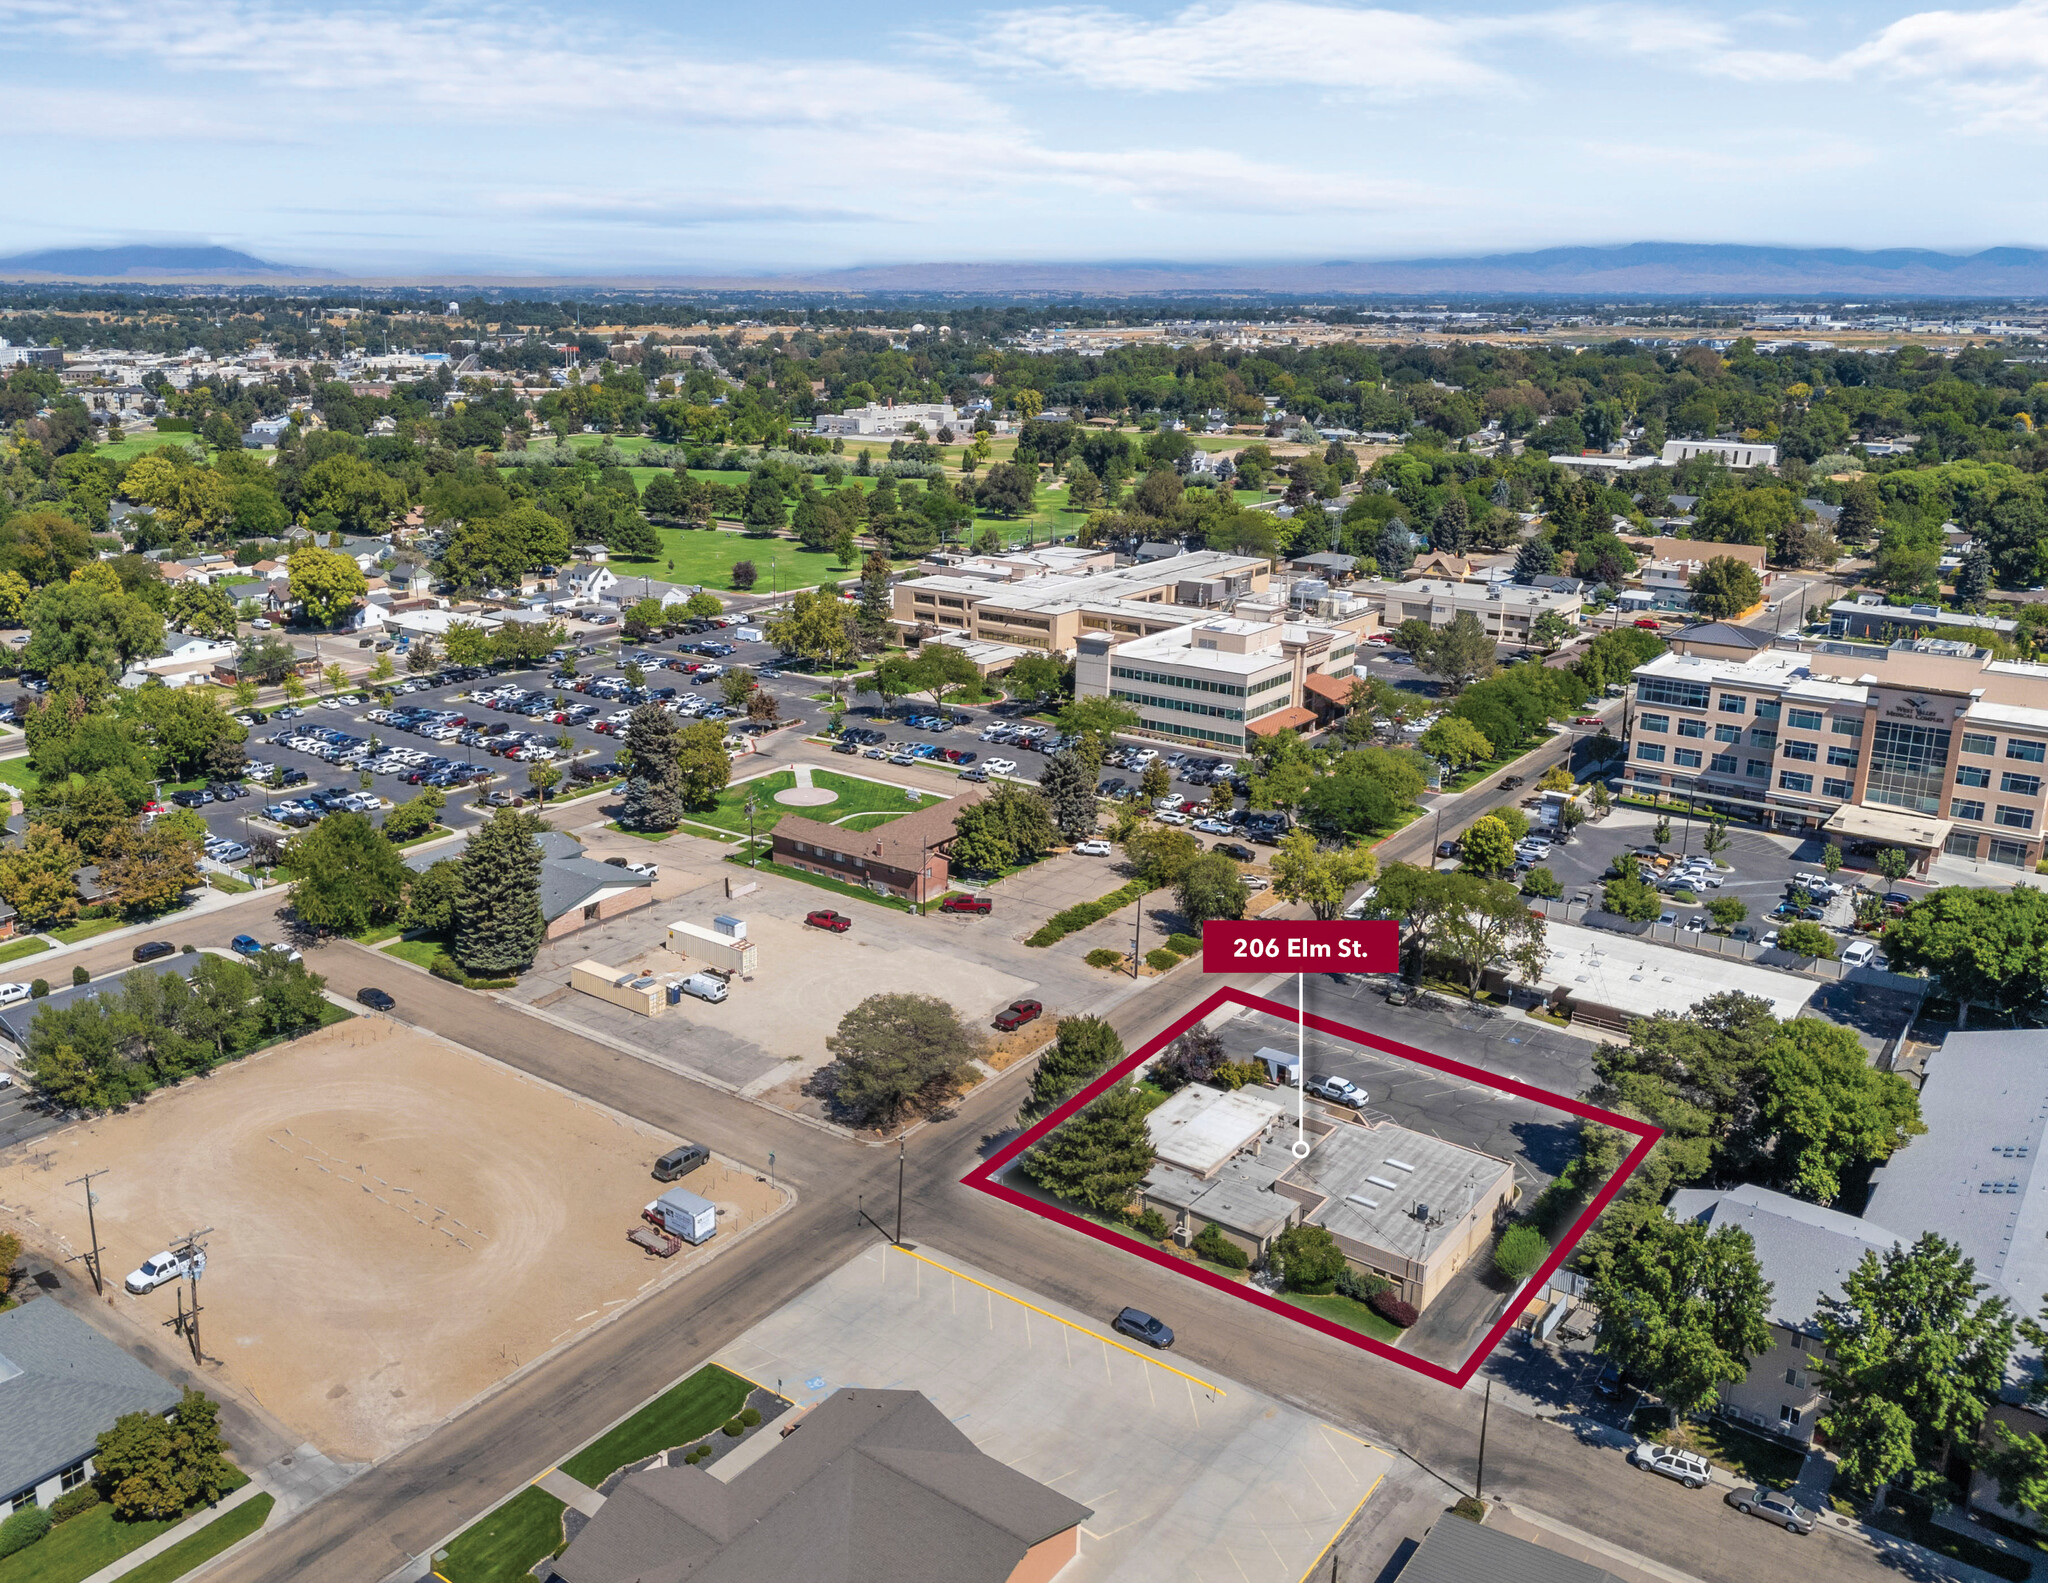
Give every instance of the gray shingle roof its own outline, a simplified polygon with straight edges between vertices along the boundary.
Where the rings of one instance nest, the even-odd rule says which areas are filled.
[[[51,1299],[37,1299],[0,1315],[0,1425],[0,1502],[94,1453],[96,1435],[112,1426],[117,1418],[131,1412],[164,1413],[177,1405],[181,1392]]]
[[[2048,1040],[2037,1030],[1950,1033],[1929,1063],[1919,1102],[1927,1133],[1908,1142],[1875,1175],[1866,1213],[1910,1241],[1929,1231],[1957,1244],[1976,1264],[1977,1274],[2024,1313],[2036,1313],[2048,1291],[2048,1170],[2043,1169],[2043,1150],[2048,1147],[2048,1063],[2041,1058]]]
[[[1821,1298],[1840,1296],[1842,1281],[1870,1250],[1882,1255],[1900,1240],[1881,1225],[1753,1185],[1724,1190],[1682,1189],[1674,1194],[1668,1207],[1673,1219],[1698,1222],[1713,1230],[1736,1225],[1752,1237],[1763,1276],[1773,1287],[1769,1317],[1775,1323],[1810,1335]]]
[[[1003,1583],[1032,1546],[1080,1524],[1092,1511],[983,1453],[918,1392],[846,1389],[814,1408],[786,1438],[726,1483],[705,1467],[650,1467],[621,1484],[554,1566],[567,1583],[866,1583]]]
[[[1758,650],[1770,647],[1773,641],[1773,635],[1720,622],[1711,622],[1688,627],[1674,635],[1674,642],[1694,642],[1718,646]]]
[[[1440,1517],[1399,1574],[1401,1583],[1519,1583],[1621,1583],[1614,1575],[1590,1564],[1460,1517]]]

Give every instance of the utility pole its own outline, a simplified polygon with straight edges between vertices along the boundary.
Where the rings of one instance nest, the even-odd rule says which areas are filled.
[[[1142,894],[1138,901],[1136,915],[1134,919],[1134,927],[1131,975],[1135,981],[1139,976],[1142,926],[1144,913],[1144,899]]]
[[[749,822],[749,868],[758,867],[758,849],[756,843],[756,797],[754,792],[749,790],[746,805]]]
[[[1482,1421],[1479,1445],[1477,1474],[1475,1481],[1475,1499],[1483,1499],[1484,1465],[1488,1424],[1490,1417],[1491,1378],[1488,1378],[1482,1409]]]
[[[899,1135],[899,1175],[897,1199],[896,1230],[895,1242],[900,1247],[902,1243],[902,1221],[905,1165],[907,1149],[907,1141]]]
[[[88,1268],[94,1282],[96,1295],[103,1295],[104,1291],[101,1264],[101,1256],[96,1231],[96,1220],[93,1213],[95,1198],[90,1185],[94,1176],[108,1174],[106,1169],[86,1172],[81,1178],[69,1180],[65,1185],[84,1185],[92,1249],[86,1260]]]

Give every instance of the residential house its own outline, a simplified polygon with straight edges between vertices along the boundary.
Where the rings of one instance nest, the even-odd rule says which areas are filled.
[[[0,1420],[8,1429],[0,1438],[0,1513],[48,1505],[93,1477],[97,1436],[126,1414],[167,1415],[180,1401],[181,1391],[55,1300],[41,1296],[0,1314]]]
[[[565,831],[543,830],[538,837],[543,854],[540,873],[540,900],[547,940],[560,939],[585,927],[650,904],[654,899],[652,879],[584,856],[582,843]],[[443,851],[410,856],[406,864],[416,872],[423,872],[435,862],[461,854]]]
[[[846,1388],[837,1391],[778,1433],[764,1425],[757,1440],[704,1467],[666,1460],[631,1474],[608,1495],[552,1567],[552,1576],[570,1583],[782,1583],[803,1579],[913,1583],[1048,1583],[1078,1554],[1080,1525],[1093,1511],[982,1452],[967,1435],[917,1391]]]
[[[1762,1274],[1773,1289],[1767,1321],[1773,1345],[1751,1359],[1746,1379],[1719,1387],[1723,1414],[1809,1448],[1829,1401],[1815,1374],[1815,1360],[1825,1355],[1816,1318],[1823,1300],[1841,1297],[1843,1282],[1868,1253],[1885,1254],[1900,1240],[1880,1224],[1759,1187],[1741,1186],[1725,1190],[1680,1189],[1666,1208],[1672,1219],[1698,1224],[1713,1232],[1733,1226],[1751,1238]]]

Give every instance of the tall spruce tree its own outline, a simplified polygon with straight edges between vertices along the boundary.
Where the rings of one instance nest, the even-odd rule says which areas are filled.
[[[1041,774],[1040,789],[1050,805],[1053,818],[1062,836],[1070,842],[1084,839],[1094,833],[1099,814],[1092,773],[1077,751],[1068,750],[1056,754],[1047,761]]]
[[[545,927],[540,904],[541,849],[536,836],[546,827],[538,813],[501,809],[471,837],[461,861],[461,905],[457,913],[452,954],[465,970],[475,976],[508,976],[530,968],[544,937]]]
[[[629,828],[648,830],[674,830],[685,810],[677,748],[677,730],[671,718],[659,707],[648,703],[635,709],[629,719],[624,744],[630,755],[630,771],[621,822]]]

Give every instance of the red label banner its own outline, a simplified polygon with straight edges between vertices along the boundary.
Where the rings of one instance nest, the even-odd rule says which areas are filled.
[[[1345,921],[1293,920],[1212,920],[1203,926],[1202,970],[1213,973],[1278,972],[1302,973],[1397,972],[1399,965],[1399,928],[1394,920]]]

